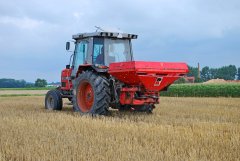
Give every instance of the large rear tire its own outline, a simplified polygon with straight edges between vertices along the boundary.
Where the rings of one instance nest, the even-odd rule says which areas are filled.
[[[73,107],[75,111],[78,111],[84,114],[105,115],[108,113],[109,106],[110,100],[110,92],[109,83],[107,79],[105,77],[97,75],[97,74],[90,71],[87,71],[83,73],[74,81],[74,88],[72,102],[73,100]]]
[[[54,89],[49,91],[48,91],[45,97],[45,108],[51,110],[62,110],[62,99],[60,91],[56,89]]]

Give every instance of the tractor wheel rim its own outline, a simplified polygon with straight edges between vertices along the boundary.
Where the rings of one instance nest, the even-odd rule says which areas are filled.
[[[84,81],[79,85],[78,90],[77,99],[78,105],[82,112],[89,112],[91,109],[93,105],[94,101],[94,92],[92,87],[90,83],[86,81]]]
[[[49,96],[47,102],[47,106],[50,110],[51,109],[54,107],[54,100],[52,96]]]

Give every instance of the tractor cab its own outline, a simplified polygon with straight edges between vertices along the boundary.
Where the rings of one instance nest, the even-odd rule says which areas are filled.
[[[108,67],[110,63],[117,62],[125,62],[132,61],[133,59],[131,40],[132,39],[136,39],[138,35],[120,33],[108,32],[95,32],[93,33],[85,33],[77,34],[72,37],[75,41],[75,46],[74,55],[72,63],[72,74],[76,74],[80,65],[86,65],[103,66]],[[69,43],[67,43],[66,49],[69,49]]]

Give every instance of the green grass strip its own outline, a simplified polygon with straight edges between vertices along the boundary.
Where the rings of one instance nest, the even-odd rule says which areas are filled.
[[[240,85],[239,83],[237,84],[183,84],[171,85],[168,90],[169,91],[164,91],[160,92],[161,97],[162,96],[179,97],[240,97]]]
[[[2,94],[4,95],[0,95],[0,97],[12,97],[25,96],[44,96],[44,94]]]
[[[0,90],[49,90],[57,88],[55,87],[40,87],[38,88],[35,87],[31,88],[0,88]]]

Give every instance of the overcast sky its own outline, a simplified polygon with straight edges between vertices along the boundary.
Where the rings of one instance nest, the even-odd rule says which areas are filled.
[[[118,0],[120,1],[112,0],[43,0],[39,1],[27,0],[15,0],[3,1],[0,1],[0,42],[1,46],[0,57],[0,78],[8,78],[23,79],[32,82],[38,78],[44,78],[49,82],[56,81],[60,81],[60,75],[61,71],[69,61],[70,53],[65,52],[65,42],[71,40],[72,34],[83,32],[91,32],[95,31],[94,25],[109,29],[119,29],[125,32],[134,33],[139,35],[138,39],[133,42],[135,60],[185,62],[193,66],[197,66],[198,61],[203,68],[203,66],[218,67],[231,64],[240,67],[240,0]]]

